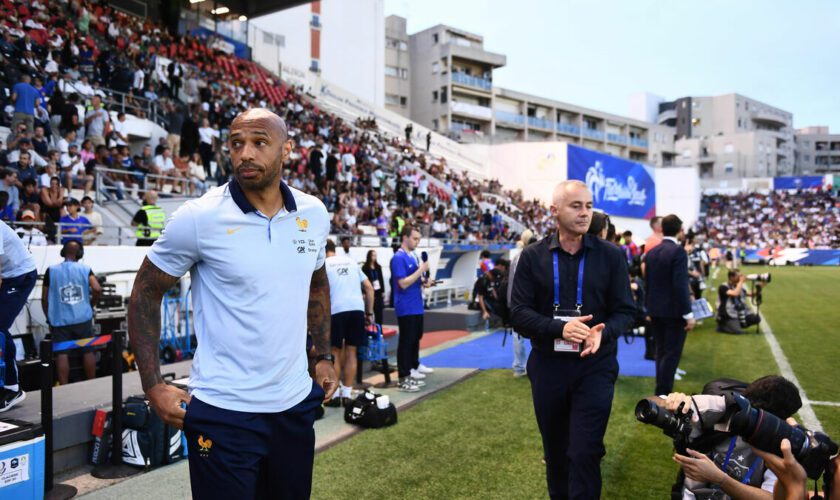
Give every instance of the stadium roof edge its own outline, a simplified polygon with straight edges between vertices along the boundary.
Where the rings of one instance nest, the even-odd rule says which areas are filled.
[[[227,6],[231,11],[241,15],[244,14],[250,19],[270,14],[279,11],[305,4],[310,3],[310,0],[262,0],[258,1],[252,0],[215,0],[218,5],[223,6]]]

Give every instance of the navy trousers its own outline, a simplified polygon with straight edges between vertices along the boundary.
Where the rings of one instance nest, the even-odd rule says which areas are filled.
[[[4,362],[6,367],[4,384],[6,387],[18,384],[18,375],[16,361],[16,347],[10,333],[10,329],[18,315],[27,302],[29,296],[37,281],[37,270],[22,275],[10,278],[4,278],[0,287],[0,333],[3,337],[2,341]]]
[[[312,390],[301,403],[285,411],[277,413],[248,413],[217,408],[193,397],[188,407],[184,421],[184,430],[188,444],[188,454],[192,495],[195,500],[216,499],[310,499],[315,439],[314,428],[315,410],[321,403],[326,393],[313,381]]]
[[[527,365],[527,372],[531,383],[534,408],[543,443],[548,490],[551,499],[585,499],[590,500],[600,498],[601,485],[600,462],[606,451],[603,440],[611,410],[615,382],[618,374],[618,363],[614,353],[615,344],[600,348],[612,350],[612,355],[605,353],[597,358],[580,358],[575,354],[554,356],[532,349]]]
[[[654,339],[655,347],[656,385],[654,395],[666,395],[672,392],[675,373],[680,360],[687,333],[685,329],[686,322],[681,318],[664,318],[652,317],[650,325]]]

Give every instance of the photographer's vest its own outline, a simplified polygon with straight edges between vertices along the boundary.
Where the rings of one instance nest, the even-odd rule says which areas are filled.
[[[765,467],[763,461],[753,451],[751,446],[738,437],[723,438],[708,455],[718,468],[722,469],[727,475],[737,481],[759,489],[764,481]],[[694,497],[698,500],[720,500],[730,498],[716,485],[693,486],[692,481],[687,480],[685,485],[687,491],[684,492],[683,499]]]
[[[49,267],[49,287],[48,296],[49,300],[48,317],[51,326],[58,327],[88,322],[92,319],[93,313],[90,303],[90,289],[89,278],[91,271],[90,267],[78,262],[67,261]]]
[[[139,239],[157,239],[160,235],[165,223],[166,215],[163,209],[155,205],[146,205],[140,208],[146,213],[147,219],[147,225],[140,225],[136,231],[136,237]]]

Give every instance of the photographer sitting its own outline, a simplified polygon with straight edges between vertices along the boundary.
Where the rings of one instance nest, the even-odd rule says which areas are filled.
[[[760,317],[748,309],[746,302],[746,297],[756,297],[760,292],[761,283],[755,283],[756,289],[752,292],[748,292],[744,286],[747,276],[742,274],[737,268],[728,271],[728,281],[720,285],[718,290],[717,323],[717,331],[722,333],[741,334],[745,333],[743,329],[756,325],[760,322]]]
[[[676,453],[673,458],[680,465],[685,476],[682,493],[682,499],[754,499],[761,498],[772,499],[777,477],[749,445],[738,436],[728,433],[714,432],[715,424],[720,423],[725,416],[726,406],[725,397],[717,395],[698,395],[691,397],[681,393],[668,394],[664,407],[673,412],[694,410],[689,448],[686,452],[688,456]],[[790,418],[801,407],[801,400],[796,386],[781,376],[765,376],[754,381],[745,388],[743,394],[753,408],[761,409],[782,419]],[[706,454],[693,450],[691,446],[710,450]]]

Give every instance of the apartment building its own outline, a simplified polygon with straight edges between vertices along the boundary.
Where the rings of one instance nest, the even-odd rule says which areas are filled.
[[[796,130],[794,135],[796,146],[795,161],[799,175],[817,175],[829,173],[840,174],[840,134],[831,134],[828,127],[822,126],[814,126]]]

